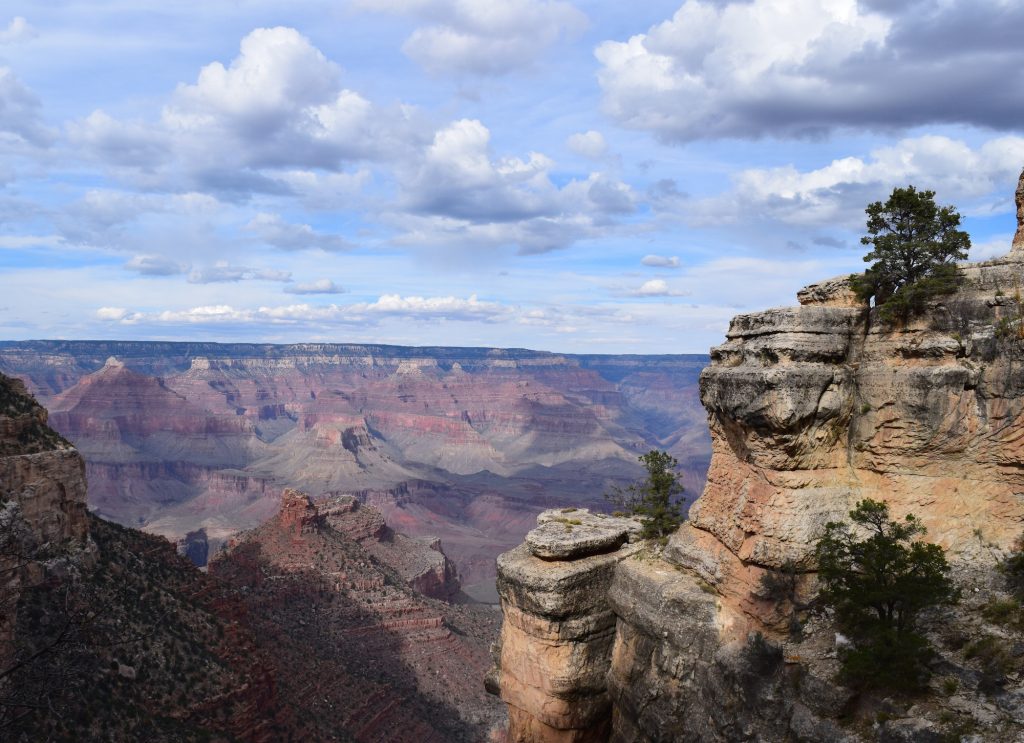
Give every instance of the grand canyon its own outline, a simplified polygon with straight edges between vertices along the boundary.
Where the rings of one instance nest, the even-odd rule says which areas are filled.
[[[636,479],[642,472],[636,457],[652,448],[666,449],[679,459],[690,501],[699,494],[711,453],[696,381],[708,358],[701,356],[577,356],[504,349],[415,348],[319,344],[287,346],[183,343],[35,341],[0,343],[0,371],[22,379],[50,413],[50,424],[76,446],[86,460],[90,509],[99,516],[177,540],[201,531],[211,553],[236,532],[254,527],[275,514],[284,488],[298,488],[315,499],[348,494],[381,511],[390,528],[409,537],[437,537],[458,570],[466,593],[494,602],[494,558],[521,541],[542,509],[569,503],[598,505],[611,486]]]

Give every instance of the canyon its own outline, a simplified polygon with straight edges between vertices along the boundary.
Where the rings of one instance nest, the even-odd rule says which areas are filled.
[[[654,447],[668,450],[679,459],[690,500],[701,490],[710,457],[710,442],[696,384],[706,356],[575,356],[511,349],[427,348],[332,344],[275,345],[98,341],[23,341],[0,343],[0,371],[20,378],[50,411],[50,424],[76,446],[86,460],[90,509],[102,517],[178,540],[202,530],[211,556],[235,533],[254,527],[276,514],[284,488],[298,488],[317,500],[347,494],[380,511],[391,529],[410,538],[439,538],[461,577],[464,591],[482,600],[494,601],[494,557],[520,542],[541,510],[569,502],[595,505],[612,485],[635,480],[642,472],[636,456]]]
[[[480,741],[500,739],[506,722],[503,707],[481,686],[499,616],[491,607],[444,602],[459,591],[458,577],[436,542],[394,534],[377,511],[351,496],[332,496],[315,505],[306,494],[286,488],[273,517],[231,539],[202,573],[165,538],[110,523],[86,511],[86,465],[74,447],[47,425],[47,415],[19,381],[0,374],[0,594],[0,737],[6,740],[143,740],[164,741],[241,740],[256,743],[295,739],[373,743],[410,741]],[[205,547],[203,534],[193,532],[186,541],[194,550]]]
[[[1024,339],[1024,191],[1018,191],[1020,226],[1011,253],[1000,259],[961,265],[961,287],[906,323],[889,326],[856,298],[846,276],[820,282],[798,292],[799,305],[737,316],[700,377],[700,396],[708,414],[713,452],[705,488],[683,524],[663,546],[637,543],[627,526],[590,512],[545,511],[524,543],[498,557],[498,583],[504,622],[488,688],[509,705],[509,741],[857,741],[1024,740],[1024,636],[1019,628],[995,620],[988,607],[1007,599],[998,565],[1024,531],[1024,448]],[[959,606],[929,613],[923,627],[937,651],[930,690],[911,701],[861,694],[837,681],[842,637],[812,599],[816,592],[814,545],[828,521],[842,521],[862,498],[886,501],[896,519],[915,513],[927,528],[927,539],[944,547],[964,596]],[[795,570],[796,592],[788,601],[767,595],[763,578]],[[1006,654],[996,672],[977,657],[979,641]]]

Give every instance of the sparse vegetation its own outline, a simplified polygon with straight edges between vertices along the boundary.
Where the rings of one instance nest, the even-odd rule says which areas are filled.
[[[873,202],[866,207],[868,235],[862,237],[861,243],[873,247],[863,260],[873,263],[864,273],[851,276],[852,287],[864,301],[874,300],[883,321],[903,321],[920,312],[931,299],[955,291],[959,276],[956,261],[966,259],[971,242],[967,233],[958,229],[962,218],[954,207],[936,205],[933,191],[919,191],[912,185],[905,188],[896,188],[885,202]]]
[[[919,540],[926,530],[915,516],[909,515],[902,521],[891,521],[886,503],[864,499],[849,513],[853,526],[844,522],[830,522],[815,548],[822,588],[818,599],[834,611],[838,626],[853,639],[854,647],[842,653],[842,671],[845,681],[855,686],[913,690],[921,687],[928,677],[926,662],[933,653],[927,641],[917,630],[917,618],[926,607],[956,602],[958,594],[948,575],[950,569],[942,548]],[[857,535],[864,532],[869,536],[862,539]]]
[[[678,461],[665,451],[651,450],[638,458],[647,470],[647,478],[624,488],[616,487],[604,497],[616,506],[616,510],[641,517],[644,523],[643,538],[664,540],[683,522],[678,497],[684,492],[677,473]]]

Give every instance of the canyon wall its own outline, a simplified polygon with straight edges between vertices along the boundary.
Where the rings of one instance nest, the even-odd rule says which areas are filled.
[[[699,493],[710,456],[710,443],[696,384],[706,356],[574,356],[510,349],[410,348],[366,345],[312,344],[285,346],[247,344],[33,341],[0,343],[0,369],[21,377],[51,410],[51,424],[77,446],[87,461],[90,508],[102,516],[176,539],[204,528],[212,552],[236,531],[251,528],[275,514],[283,489],[297,487],[317,498],[351,494],[378,508],[395,530],[415,538],[440,537],[469,590],[493,599],[494,556],[518,543],[542,509],[584,497],[596,504],[610,484],[633,480],[641,473],[635,457],[653,447],[668,449],[682,461],[690,494]]]
[[[1011,644],[1016,639],[981,616],[981,597],[999,596],[996,563],[1024,531],[1024,256],[1015,250],[1006,258],[963,266],[960,291],[932,303],[923,315],[900,327],[882,325],[875,312],[857,302],[844,276],[810,286],[798,293],[799,306],[737,316],[700,379],[700,394],[709,419],[713,452],[707,483],[685,522],[662,549],[623,543],[595,554],[541,554],[531,547],[535,538],[499,558],[499,582],[505,621],[490,688],[510,705],[511,741],[939,740],[955,718],[980,730],[979,740],[1019,740],[1024,691],[1017,676],[990,696],[979,691],[978,667],[952,636],[990,636]],[[842,520],[862,497],[885,501],[896,518],[913,512],[924,521],[928,539],[945,547],[955,574],[970,595],[961,609],[936,619],[926,629],[941,651],[938,667],[962,680],[961,696],[947,702],[940,691],[911,711],[890,709],[887,723],[857,723],[857,696],[836,682],[838,640],[825,615],[803,613],[793,633],[794,609],[764,595],[761,576],[791,565],[801,574],[801,595],[814,593],[812,550],[827,521]],[[586,586],[586,601],[577,600],[576,585]],[[569,530],[560,534],[567,545],[575,539]]]

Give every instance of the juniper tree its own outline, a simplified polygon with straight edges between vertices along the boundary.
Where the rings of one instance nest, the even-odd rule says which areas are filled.
[[[958,594],[949,576],[950,567],[940,546],[916,539],[927,530],[914,515],[909,515],[902,521],[891,521],[886,503],[864,498],[849,515],[853,523],[866,538],[858,539],[858,531],[845,522],[829,522],[815,548],[821,587],[819,600],[834,610],[837,625],[854,640],[854,648],[846,652],[842,660],[845,679],[853,684],[908,689],[915,688],[927,678],[925,663],[931,654],[927,641],[918,631],[917,618],[924,608],[956,601]]]
[[[865,302],[873,298],[883,320],[904,320],[922,309],[928,300],[955,290],[958,274],[956,261],[966,259],[971,242],[967,233],[958,229],[962,218],[954,207],[936,205],[933,190],[917,191],[913,184],[905,188],[896,188],[885,202],[872,202],[866,209],[868,234],[861,238],[862,244],[873,246],[863,261],[873,263],[863,274],[851,276],[854,289]]]
[[[683,493],[683,487],[679,482],[678,461],[665,451],[652,450],[637,458],[648,472],[646,478],[625,488],[615,488],[604,497],[626,512],[640,516],[644,524],[643,538],[663,539],[676,529],[682,521],[678,496]]]

